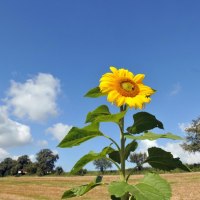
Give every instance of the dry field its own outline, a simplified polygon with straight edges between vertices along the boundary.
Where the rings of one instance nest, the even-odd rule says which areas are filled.
[[[12,177],[0,178],[0,200],[59,200],[61,197],[63,192],[66,190],[79,185],[85,184],[94,179],[94,177],[89,176],[85,176],[81,177],[79,176],[77,177]],[[171,183],[173,194],[172,200],[200,200],[200,172],[195,173],[168,174],[163,175],[161,176],[165,178]],[[106,186],[101,186],[94,189],[84,196],[79,198],[71,198],[77,200],[107,200],[109,199],[107,190]],[[113,180],[117,180],[119,178],[116,176],[104,176],[103,180],[107,183]],[[141,175],[131,176],[130,182],[135,184],[142,175]]]

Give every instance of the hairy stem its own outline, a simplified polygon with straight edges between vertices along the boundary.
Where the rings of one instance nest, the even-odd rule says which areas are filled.
[[[126,181],[126,173],[125,158],[125,144],[124,129],[124,116],[120,121],[119,126],[120,130],[120,134],[121,148],[120,152],[121,168],[121,181]],[[120,200],[127,200],[128,198],[128,194],[126,194],[120,198],[122,199]],[[123,112],[126,108],[122,106],[120,108],[120,112]]]

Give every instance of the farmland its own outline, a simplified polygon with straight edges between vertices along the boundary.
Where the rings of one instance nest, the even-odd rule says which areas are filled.
[[[61,199],[62,193],[66,190],[79,185],[85,184],[93,180],[95,178],[92,176],[87,176],[65,177],[33,177],[24,176],[20,177],[10,177],[0,178],[0,200],[57,200]],[[200,200],[200,172],[193,173],[184,173],[170,174],[166,174],[160,175],[169,181],[172,187],[172,194],[173,192],[172,200]],[[95,188],[86,195],[82,197],[78,198],[71,198],[75,200],[81,199],[84,200],[108,200],[109,198],[107,190],[106,185]],[[104,176],[103,181],[108,184],[110,181],[117,180],[119,176],[110,176],[106,175],[108,176]],[[142,177],[142,175],[131,176],[130,183],[134,183],[138,182],[138,179]]]

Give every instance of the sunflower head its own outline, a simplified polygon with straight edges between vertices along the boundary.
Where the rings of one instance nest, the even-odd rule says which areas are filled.
[[[117,104],[115,105],[119,107],[125,104],[127,104],[130,108],[134,107],[136,110],[137,108],[141,109],[144,107],[145,103],[149,103],[151,100],[150,96],[156,91],[152,89],[152,88],[143,84],[142,82],[145,76],[144,74],[139,74],[135,75],[131,72],[125,69],[116,69],[115,67],[111,66],[110,68],[111,72],[110,73],[106,73],[101,77],[99,86],[100,90],[102,93],[107,95],[107,100],[112,103]]]

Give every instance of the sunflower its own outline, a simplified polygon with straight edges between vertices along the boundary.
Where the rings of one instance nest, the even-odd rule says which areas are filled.
[[[139,74],[135,75],[131,72],[125,69],[117,69],[111,65],[110,69],[112,73],[106,73],[101,77],[99,86],[100,90],[102,93],[107,95],[107,100],[112,103],[117,104],[115,105],[119,107],[126,104],[131,108],[134,107],[136,110],[137,108],[141,109],[144,107],[145,103],[149,103],[151,100],[150,96],[156,91],[152,89],[152,88],[143,84],[142,82],[145,76],[144,74]]]

